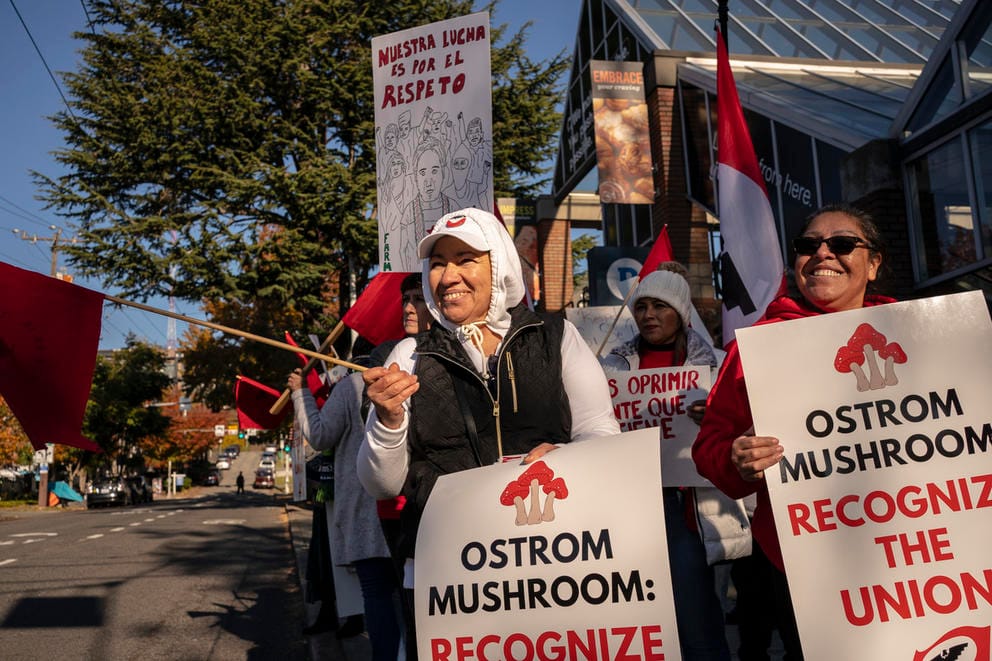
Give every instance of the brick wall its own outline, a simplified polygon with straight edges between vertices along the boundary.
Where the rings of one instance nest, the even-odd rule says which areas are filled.
[[[539,308],[548,311],[560,311],[571,302],[573,294],[571,250],[570,232],[571,224],[568,220],[542,219],[538,222],[539,256],[542,295]]]
[[[655,171],[654,178],[656,196],[652,211],[652,232],[656,237],[666,223],[675,259],[687,266],[694,305],[712,335],[719,336],[720,304],[715,300],[709,251],[709,231],[705,211],[690,202],[688,198],[680,112],[676,90],[671,87],[658,86],[648,94],[649,123]]]

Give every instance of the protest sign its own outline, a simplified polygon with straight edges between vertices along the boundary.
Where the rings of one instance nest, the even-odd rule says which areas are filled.
[[[603,340],[609,332],[620,306],[593,306],[580,308],[565,308],[566,317],[577,329],[583,339],[593,352],[597,351]],[[637,335],[637,327],[628,309],[624,306],[623,311],[604,348],[602,355],[608,355],[612,349],[622,344],[632,341]]]
[[[688,405],[697,400],[705,400],[710,389],[711,375],[709,366],[686,366],[678,367],[606,372],[615,415],[623,432],[648,428],[653,429],[652,436],[661,446],[662,481],[665,486],[713,486],[710,482],[698,474],[691,456],[691,448],[700,426],[688,416]]]
[[[982,292],[971,292],[830,314],[736,331],[756,433],[780,439],[785,452],[779,465],[764,471],[806,659],[901,659],[924,661],[934,658],[988,659],[992,601],[992,556],[989,552],[992,506],[992,416],[987,385],[992,379],[992,326]]]
[[[373,38],[371,43],[374,87],[380,266],[383,271],[420,271],[420,261],[416,255],[416,244],[442,215],[470,206],[493,212],[491,75],[490,70],[490,29],[488,12],[481,12]]]
[[[432,661],[474,659],[632,659],[680,659],[666,543],[657,440],[620,435],[565,445],[532,464],[504,463],[442,476],[433,489],[418,531],[415,569],[415,598],[419,658]]]

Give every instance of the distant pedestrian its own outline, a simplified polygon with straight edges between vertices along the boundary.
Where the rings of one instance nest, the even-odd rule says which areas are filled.
[[[239,471],[239,473],[236,479],[237,494],[242,494],[245,492],[244,487],[245,483],[245,479],[242,472]]]

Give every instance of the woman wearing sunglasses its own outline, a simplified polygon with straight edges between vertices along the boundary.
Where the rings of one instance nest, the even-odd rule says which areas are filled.
[[[756,492],[757,502],[752,521],[754,581],[771,588],[776,613],[769,614],[776,622],[788,659],[803,659],[784,571],[783,563],[763,474],[782,459],[782,448],[777,438],[755,435],[737,343],[732,341],[718,379],[711,391],[701,428],[693,447],[693,456],[699,473],[732,498],[742,498]],[[870,215],[849,205],[838,204],[823,207],[809,217],[801,234],[793,242],[795,280],[800,297],[779,297],[769,305],[760,323],[770,323],[894,302],[892,298],[868,293],[868,286],[877,279],[883,258],[883,241]],[[767,659],[767,640],[755,641],[747,639],[750,632],[742,630],[740,658],[744,661],[757,658]],[[751,606],[742,602],[740,594],[737,608],[746,610]]]

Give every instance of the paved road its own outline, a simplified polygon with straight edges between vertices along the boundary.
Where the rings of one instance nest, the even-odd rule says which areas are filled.
[[[239,460],[220,487],[199,489],[200,497],[156,501],[152,505],[96,510],[32,510],[0,513],[0,646],[2,659],[306,659],[308,654],[301,630],[303,603],[284,503],[268,491],[235,495],[233,483],[237,468],[249,475],[248,457]]]

